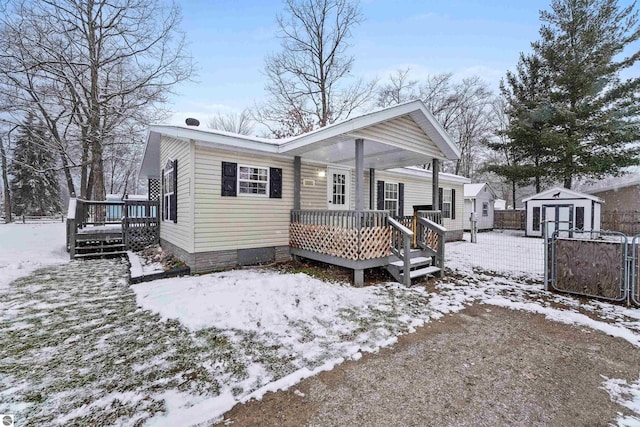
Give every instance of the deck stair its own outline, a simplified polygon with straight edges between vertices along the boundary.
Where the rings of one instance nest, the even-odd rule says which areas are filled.
[[[76,237],[75,246],[75,250],[73,255],[74,259],[81,259],[120,256],[126,254],[126,250],[122,231],[99,232],[82,230]]]
[[[429,276],[434,276],[442,270],[438,267],[432,265],[432,257],[426,255],[424,251],[417,249],[412,249],[410,252],[409,273],[409,277],[411,280]],[[386,266],[386,270],[400,283],[404,283],[405,273],[406,275],[405,269],[404,260],[393,255],[391,262]]]

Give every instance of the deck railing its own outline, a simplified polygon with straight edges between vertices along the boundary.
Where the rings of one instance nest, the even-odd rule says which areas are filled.
[[[410,286],[411,282],[410,271],[411,254],[410,253],[412,240],[413,242],[414,235],[413,231],[396,220],[390,217],[388,220],[391,232],[391,252],[397,257],[403,261],[404,265],[404,270],[403,281],[405,286]]]
[[[388,211],[339,211],[317,210],[292,210],[290,225],[290,247],[353,260],[365,260],[385,257],[390,254],[390,243],[391,233],[388,223]]]
[[[91,201],[74,198],[70,200],[67,215],[67,248],[72,257],[78,233],[95,227],[108,226],[122,226],[123,239],[127,248],[133,250],[139,250],[148,245],[159,242],[159,201],[137,200],[126,199],[119,201]],[[116,227],[114,232],[119,232]]]
[[[416,232],[417,236],[417,243],[420,248],[433,258],[433,265],[440,268],[440,276],[444,275],[445,239],[446,229],[440,225],[434,222],[426,217],[418,215]]]

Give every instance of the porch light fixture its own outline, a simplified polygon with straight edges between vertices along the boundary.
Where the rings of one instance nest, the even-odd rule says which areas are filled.
[[[326,175],[326,174],[325,170],[319,170],[318,172],[318,176],[321,177],[325,177]]]

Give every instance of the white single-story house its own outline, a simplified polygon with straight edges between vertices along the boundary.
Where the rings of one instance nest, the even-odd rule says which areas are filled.
[[[419,247],[430,254],[426,241],[433,246],[447,239],[462,239],[463,222],[463,186],[469,179],[439,172],[441,161],[459,159],[460,151],[421,101],[413,101],[356,117],[298,136],[279,140],[240,135],[192,126],[154,125],[150,126],[139,177],[162,181],[160,193],[162,219],[160,227],[160,244],[187,263],[195,273],[243,265],[286,260],[295,255],[353,268],[356,283],[362,283],[362,269],[390,264],[403,251],[397,248],[396,230],[403,235],[415,232]],[[414,230],[396,228],[396,221],[414,214],[415,210],[432,211],[423,215],[441,223],[438,229],[423,221],[414,221]],[[429,233],[443,233],[440,241]],[[429,171],[414,165],[430,165]],[[436,250],[444,250],[442,243]]]
[[[471,223],[470,219],[472,213],[476,213],[477,227],[478,230],[489,230],[493,229],[494,223],[494,202],[497,196],[494,191],[488,183],[472,183],[464,185],[464,201],[465,205],[464,230],[471,230]]]
[[[601,223],[601,206],[603,200],[594,196],[559,187],[555,187],[524,199],[526,214],[526,228],[525,235],[530,236],[542,236],[542,222],[551,221],[548,231],[549,236],[556,230],[562,230],[579,229],[589,231],[599,231]]]

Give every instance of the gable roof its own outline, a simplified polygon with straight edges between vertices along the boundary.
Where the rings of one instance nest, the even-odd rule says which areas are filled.
[[[194,140],[216,146],[226,146],[245,151],[261,152],[294,156],[308,153],[312,150],[322,150],[324,145],[335,144],[348,138],[353,139],[360,131],[404,116],[409,117],[426,137],[435,147],[429,152],[425,143],[424,149],[417,148],[414,153],[417,157],[429,155],[435,158],[454,160],[460,158],[460,150],[441,126],[420,100],[416,100],[375,111],[332,124],[301,135],[277,140],[236,134],[222,131],[179,125],[150,125],[139,176],[152,176],[148,172],[155,171],[159,152],[160,136],[164,135],[181,140]],[[376,141],[372,141],[372,145],[380,144]],[[417,161],[409,164],[421,164]]]
[[[553,195],[559,192],[566,193],[574,198],[583,199],[589,199],[599,203],[603,203],[604,202],[601,198],[591,195],[579,192],[561,187],[553,187],[553,188],[543,191],[537,194],[531,196],[522,200],[523,203],[534,199],[547,199],[552,198]]]
[[[494,198],[498,197],[495,192],[489,184],[485,182],[486,183],[472,183],[464,185],[464,198],[473,198],[477,196],[486,186]]]

